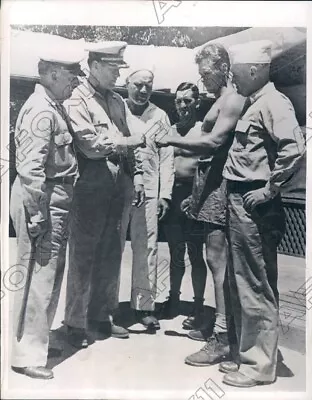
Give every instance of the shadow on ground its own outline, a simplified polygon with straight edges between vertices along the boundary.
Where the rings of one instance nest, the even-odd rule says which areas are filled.
[[[67,342],[67,331],[66,326],[62,326],[50,333],[50,346],[47,367],[52,369],[74,355],[79,351],[85,351],[76,348]],[[121,302],[118,313],[115,318],[115,322],[128,329],[130,334],[154,334],[157,332],[146,329],[142,324],[141,328],[137,328],[139,324],[134,310],[130,306],[130,302]],[[283,356],[280,350],[278,352],[277,375],[279,377],[294,377],[293,373],[284,362]],[[179,315],[187,316],[191,313],[193,304],[192,302],[181,301],[181,305]],[[182,325],[180,332],[173,330],[165,330],[163,335],[178,337],[188,337],[187,332],[189,331],[182,329]],[[215,309],[211,307],[205,306],[204,309],[204,321],[213,321],[214,317]],[[95,341],[108,339],[108,337],[98,333],[89,331],[90,345],[92,345]],[[162,318],[161,314],[162,310],[162,303],[156,303],[155,314],[161,322]],[[204,346],[205,342],[199,342],[199,349]],[[211,326],[211,334],[213,329],[213,322],[208,326]],[[136,328],[131,327],[136,324]]]

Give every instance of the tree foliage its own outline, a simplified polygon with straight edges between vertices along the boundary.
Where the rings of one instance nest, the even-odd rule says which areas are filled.
[[[94,42],[110,40],[118,40],[125,41],[129,44],[134,45],[144,45],[167,46],[184,47],[193,48],[203,44],[208,41],[220,37],[235,33],[248,28],[236,27],[235,28],[229,27],[147,27],[125,26],[78,26],[72,25],[68,26],[64,25],[13,25],[12,28],[27,31],[47,33],[58,35],[71,39],[79,39],[83,38],[87,41]]]

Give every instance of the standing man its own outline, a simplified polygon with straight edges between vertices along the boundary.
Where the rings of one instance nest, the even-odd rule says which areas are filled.
[[[214,93],[216,100],[205,117],[202,127],[202,135],[190,137],[160,137],[159,145],[171,145],[203,156],[199,159],[195,175],[191,199],[184,200],[181,207],[190,216],[203,223],[205,232],[206,262],[211,271],[214,283],[216,310],[213,331],[211,336],[211,320],[204,324],[202,328],[189,332],[188,336],[195,340],[206,341],[205,346],[199,351],[186,357],[185,362],[193,366],[207,366],[220,362],[229,356],[232,339],[230,325],[230,304],[226,282],[227,249],[226,232],[226,183],[222,176],[222,173],[234,135],[234,129],[245,107],[246,99],[237,93],[229,77],[230,61],[228,53],[224,47],[217,43],[210,43],[203,47],[197,54],[195,59],[198,65],[198,70],[208,92]]]
[[[83,75],[79,63],[83,58],[83,49],[75,49],[76,45],[65,40],[62,46],[62,54],[53,48],[41,55],[38,66],[40,82],[22,108],[17,119],[15,135],[17,168],[17,175],[12,188],[10,210],[17,237],[17,262],[16,267],[22,275],[26,274],[24,287],[15,294],[15,311],[17,318],[14,331],[12,368],[15,372],[39,379],[53,379],[53,372],[45,367],[48,355],[49,333],[57,307],[65,264],[68,214],[73,196],[73,187],[77,172],[77,166],[72,144],[72,128],[62,103],[71,96],[73,90],[79,83],[76,75]]]
[[[137,310],[137,315],[140,322],[148,328],[159,329],[159,322],[152,313],[155,308],[157,270],[158,232],[158,222],[164,218],[169,208],[174,178],[174,164],[173,147],[159,149],[155,143],[155,135],[157,131],[161,130],[166,134],[170,132],[170,124],[168,116],[165,112],[149,101],[152,91],[154,75],[150,70],[138,70],[129,75],[127,79],[128,98],[127,103],[133,115],[146,124],[146,147],[141,150],[143,161],[143,174],[146,199],[145,205],[139,208],[133,204],[135,194],[132,181],[126,177],[126,199],[122,222],[122,247],[124,248],[126,240],[127,230],[130,222],[131,242],[133,253],[131,305],[133,309]]]
[[[88,62],[90,73],[88,80],[76,89],[67,105],[74,130],[80,176],[75,187],[69,241],[69,263],[65,317],[65,323],[68,327],[68,337],[71,344],[79,348],[88,346],[88,327],[109,335],[120,338],[126,338],[130,335],[127,330],[114,324],[111,316],[118,305],[119,278],[122,252],[120,237],[121,218],[124,205],[125,187],[125,179],[130,179],[134,187],[134,203],[140,207],[144,202],[144,192],[141,163],[131,149],[144,144],[143,132],[145,128],[131,113],[122,98],[113,91],[116,81],[119,76],[119,68],[128,67],[122,58],[127,42],[105,42],[90,45]],[[133,128],[143,134],[130,137]]]
[[[303,137],[296,118],[293,106],[288,98],[276,90],[274,85],[269,79],[271,56],[271,43],[267,41],[257,41],[242,45],[238,45],[232,48],[232,70],[238,93],[249,99],[250,105],[243,113],[236,123],[234,140],[229,152],[222,176],[227,179],[227,232],[229,251],[228,269],[232,311],[234,315],[236,335],[238,343],[238,353],[235,358],[235,362],[222,362],[219,367],[219,371],[226,372],[224,383],[239,387],[251,387],[263,383],[272,383],[276,378],[278,327],[277,251],[277,247],[283,235],[285,223],[283,209],[279,193],[283,185],[290,180],[298,166],[305,149]],[[204,149],[208,152],[215,150],[228,138],[225,132],[215,130],[210,137],[187,143],[178,143],[179,147],[194,151]],[[177,145],[169,139],[162,138],[162,142]]]
[[[279,192],[296,170],[305,149],[304,140],[296,118],[293,106],[287,97],[275,89],[274,85],[269,79],[271,56],[271,43],[266,40],[235,46],[230,50],[232,54],[232,70],[238,93],[249,97],[251,105],[237,123],[234,139],[223,174],[228,181],[228,229],[229,251],[229,279],[238,345],[237,366],[233,363],[222,363],[220,369],[224,372],[228,372],[224,377],[223,382],[229,385],[240,387],[251,387],[265,382],[272,383],[276,378],[276,373],[278,342],[278,313],[277,264],[277,248],[284,232],[284,213]]]
[[[175,165],[175,178],[172,197],[172,205],[165,223],[164,228],[170,251],[170,287],[169,296],[162,308],[162,316],[166,318],[173,318],[179,314],[180,299],[182,280],[186,270],[185,259],[185,253],[188,252],[189,260],[192,268],[191,272],[194,297],[193,312],[184,320],[182,324],[185,329],[193,329],[201,324],[204,306],[204,296],[207,274],[207,267],[203,257],[204,237],[204,224],[195,220],[187,217],[181,209],[181,203],[192,194],[192,190],[194,177],[198,163],[199,156],[189,151],[174,147]],[[201,128],[202,122],[198,120],[198,109],[200,105],[199,92],[198,87],[190,82],[182,82],[176,90],[175,105],[179,119],[177,123],[173,126],[173,131],[175,136],[187,138],[198,137],[202,134]]]

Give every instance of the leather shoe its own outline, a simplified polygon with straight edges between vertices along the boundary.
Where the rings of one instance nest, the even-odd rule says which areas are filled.
[[[237,372],[239,369],[239,365],[233,361],[224,361],[219,364],[219,371],[225,373]]]
[[[68,342],[73,346],[79,349],[86,348],[88,347],[89,343],[87,334],[85,330],[84,329],[76,328],[68,326],[67,329],[67,334]]]
[[[54,376],[52,370],[42,366],[34,367],[16,367],[12,366],[12,370],[17,373],[26,375],[27,376],[36,379],[52,379]]]
[[[271,383],[273,382],[267,382],[255,380],[251,378],[250,378],[238,371],[236,372],[227,373],[223,378],[223,383],[224,383],[228,385],[243,388],[248,388],[253,387],[258,385],[262,385]]]
[[[117,325],[110,321],[103,321],[97,323],[97,331],[100,333],[111,337],[118,338],[122,339],[129,338],[129,332],[127,329]]]
[[[137,311],[137,315],[140,322],[143,325],[148,329],[156,330],[160,329],[160,325],[159,322],[156,317],[151,314],[151,312],[145,311]]]

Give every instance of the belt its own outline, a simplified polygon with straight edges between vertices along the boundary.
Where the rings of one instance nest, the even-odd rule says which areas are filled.
[[[267,182],[262,180],[258,180],[250,182],[239,181],[235,181],[227,180],[227,187],[228,191],[232,192],[236,192],[240,193],[258,189],[263,187],[265,186]]]
[[[46,181],[49,182],[57,184],[74,184],[76,177],[77,176],[63,176],[65,177],[60,177],[46,178]]]

